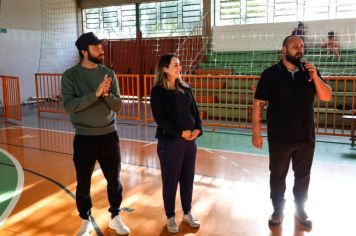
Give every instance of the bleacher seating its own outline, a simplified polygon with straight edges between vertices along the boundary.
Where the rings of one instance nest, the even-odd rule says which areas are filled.
[[[214,71],[232,70],[236,75],[260,75],[263,70],[279,61],[281,54],[279,50],[268,50],[266,51],[252,51],[230,52],[209,52],[206,58],[208,59],[204,62],[199,64],[198,69],[194,74],[198,74],[199,70],[207,74],[210,69],[211,74],[215,74]],[[347,76],[356,75],[356,49],[340,49],[341,57],[341,61],[338,61],[335,57],[330,59],[328,57],[326,49],[316,48],[306,48],[305,59],[315,64],[323,75]]]
[[[207,60],[203,63],[199,64],[198,68],[194,73],[198,74],[225,75],[231,73],[238,75],[260,75],[262,71],[273,64],[277,63],[281,56],[281,52],[276,50],[271,50],[267,51],[220,52],[211,52],[206,56]],[[250,122],[253,96],[253,82],[251,79],[248,83],[232,84],[229,80],[224,85],[219,87],[220,93],[215,90],[213,98],[204,97],[197,100],[204,109],[204,116],[210,119],[214,119],[219,116],[228,119],[244,119]],[[336,124],[337,126],[342,125],[341,115],[351,114],[355,107],[355,96],[354,92],[355,86],[354,81],[343,81],[337,82],[333,80],[329,83],[335,92],[332,99],[329,103],[321,102],[319,106],[315,105],[315,111],[320,121],[319,126]],[[306,60],[315,64],[323,76],[356,76],[356,49],[348,50],[341,50],[341,62],[334,58],[328,58],[326,49],[314,48],[316,49],[307,48],[304,56]],[[201,85],[193,87],[197,94],[209,94],[210,90],[219,88],[216,85],[212,86],[216,82],[212,82],[203,87]]]

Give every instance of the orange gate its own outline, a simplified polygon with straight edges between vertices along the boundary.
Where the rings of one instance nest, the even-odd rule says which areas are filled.
[[[35,74],[36,92],[36,98],[38,113],[42,112],[55,113],[66,113],[63,107],[61,93],[61,82],[62,74],[55,74],[41,73],[39,74]],[[123,119],[127,119],[140,121],[140,94],[139,87],[140,89],[139,75],[125,74],[117,74],[118,83],[120,88],[120,92],[123,103],[122,110],[118,113],[118,117]]]
[[[60,82],[63,74],[57,74],[39,73],[35,74],[36,94],[36,100],[38,113],[42,112],[57,113],[65,113],[62,103]]]
[[[251,120],[254,92],[259,76],[210,75],[182,75],[183,79],[188,83],[193,90],[201,115],[204,126],[209,126],[215,129],[215,127],[244,128],[250,129],[252,125]],[[348,115],[356,115],[356,77],[337,77],[331,76],[325,78],[333,89],[333,99],[329,102],[323,102],[317,99],[314,106],[315,114],[316,133],[320,134],[340,136],[349,136],[351,124],[349,120],[343,120],[341,116]],[[154,75],[144,75],[144,93],[143,97],[144,103],[144,123],[153,122],[153,118],[150,107],[150,93],[154,79]],[[264,125],[265,124],[265,115],[264,113]]]
[[[20,98],[20,94],[19,77],[7,76],[2,75],[4,76],[0,76],[0,81],[1,79],[3,97],[2,101],[2,103],[0,99],[0,109],[1,109],[0,113],[2,117],[16,119],[16,120],[20,120],[22,119]]]

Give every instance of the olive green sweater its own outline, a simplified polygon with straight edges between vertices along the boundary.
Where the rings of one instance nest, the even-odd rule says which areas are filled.
[[[65,111],[69,113],[71,121],[75,129],[75,133],[82,135],[104,135],[116,131],[116,112],[120,111],[122,103],[117,79],[113,71],[102,65],[98,65],[96,69],[89,69],[82,67],[79,63],[73,67],[69,69],[63,74],[61,82],[61,89],[63,102]],[[99,84],[103,81],[105,74],[108,74],[112,79],[109,95],[105,97],[96,97],[96,90]]]

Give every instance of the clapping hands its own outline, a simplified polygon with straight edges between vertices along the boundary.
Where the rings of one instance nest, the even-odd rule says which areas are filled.
[[[96,91],[96,95],[97,97],[104,96],[108,96],[110,89],[112,78],[106,74],[105,75],[103,81],[100,83]]]

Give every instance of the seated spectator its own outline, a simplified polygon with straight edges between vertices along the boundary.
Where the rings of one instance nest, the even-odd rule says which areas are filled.
[[[304,43],[304,34],[305,36],[304,27],[304,23],[300,21],[299,20],[297,27],[298,28],[294,28],[291,34],[291,35],[295,35],[300,37]]]
[[[333,31],[329,31],[331,32],[328,32],[327,41],[320,46],[323,48],[327,48],[328,59],[332,59],[333,55],[334,54],[335,54],[339,62],[340,60],[340,53],[339,49],[340,47],[338,42],[335,37],[335,33]]]

